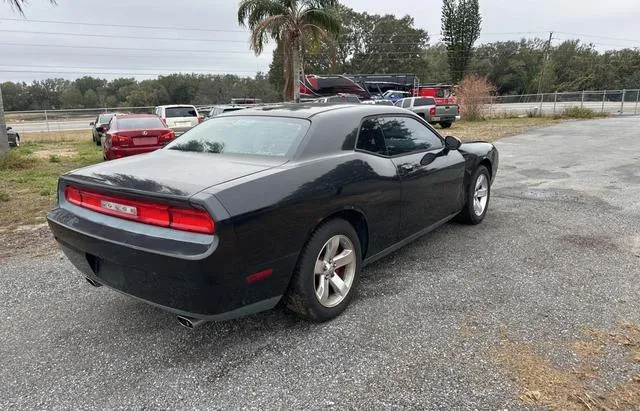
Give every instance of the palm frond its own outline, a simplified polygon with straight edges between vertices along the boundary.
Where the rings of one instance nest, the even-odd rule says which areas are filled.
[[[24,5],[28,3],[26,0],[5,0],[13,10],[17,11],[20,15],[24,16],[25,15],[24,10]],[[49,2],[53,5],[57,5],[57,0],[49,0]]]
[[[268,41],[269,37],[274,38],[277,42],[282,36],[282,31],[286,29],[287,23],[287,15],[273,15],[265,18],[252,28],[250,43],[251,48],[255,51],[256,55],[262,53],[264,46]]]
[[[263,19],[270,16],[287,14],[287,9],[284,5],[288,2],[285,0],[242,0],[239,5],[238,12],[238,23],[242,26],[252,29],[258,25]]]

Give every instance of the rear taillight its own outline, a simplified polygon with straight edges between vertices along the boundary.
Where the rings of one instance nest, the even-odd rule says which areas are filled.
[[[141,223],[170,228],[177,230],[208,234],[213,234],[215,230],[215,224],[213,219],[206,211],[193,208],[176,207],[163,204],[115,197],[81,189],[71,186],[67,186],[64,191],[65,199],[69,202],[78,206],[100,213]]]
[[[436,109],[435,107],[431,107],[429,111],[431,117],[432,115],[432,117],[436,116]]]
[[[198,116],[198,124],[200,124],[204,121],[203,120],[202,116]]]
[[[111,142],[112,146],[116,146],[121,147],[129,146],[131,143],[131,138],[127,136],[117,135],[119,134],[115,134],[111,135]]]
[[[160,135],[158,139],[159,143],[164,144],[166,144],[170,142],[174,139],[175,139],[175,132],[171,131],[161,135]]]

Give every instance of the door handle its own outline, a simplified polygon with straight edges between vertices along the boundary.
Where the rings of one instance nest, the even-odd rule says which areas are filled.
[[[403,163],[405,164],[401,164],[398,166],[400,170],[406,173],[413,171],[416,167],[416,165],[415,164]]]

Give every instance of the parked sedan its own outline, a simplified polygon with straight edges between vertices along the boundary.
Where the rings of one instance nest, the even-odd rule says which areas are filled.
[[[163,149],[141,157],[79,169],[60,177],[58,206],[48,214],[49,225],[66,256],[94,286],[105,285],[175,313],[183,326],[194,327],[205,321],[233,318],[272,308],[282,300],[286,306],[304,318],[317,321],[331,320],[342,312],[353,298],[362,266],[375,261],[453,218],[469,224],[479,224],[487,213],[491,186],[498,168],[498,153],[491,143],[462,143],[454,137],[441,137],[430,125],[415,115],[397,107],[369,105],[298,105],[242,110],[214,118],[182,135]],[[403,276],[402,270],[391,274]]]
[[[164,124],[157,115],[115,115],[110,121],[104,143],[103,151],[105,160],[111,160],[134,155],[151,152],[163,147],[175,139],[175,133]]]
[[[92,127],[92,139],[95,144],[99,146],[101,145],[102,139],[105,136],[107,128],[111,119],[115,114],[101,114],[97,116],[95,121],[90,123]]]
[[[20,145],[20,138],[19,133],[14,130],[10,127],[6,127],[6,131],[7,130],[9,146],[12,147],[19,147]]]

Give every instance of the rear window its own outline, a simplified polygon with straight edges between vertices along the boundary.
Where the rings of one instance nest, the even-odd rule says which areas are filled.
[[[231,117],[216,117],[190,130],[168,145],[168,149],[195,152],[223,154],[240,154],[274,156],[290,156],[310,127],[310,121],[301,119],[278,117],[248,116],[233,116]]]
[[[436,103],[434,99],[432,98],[416,98],[414,102],[414,106],[421,106],[436,105]]]
[[[119,118],[117,121],[117,127],[120,129],[147,129],[162,128],[166,128],[162,121],[157,117],[142,117],[138,118]]]
[[[175,107],[165,108],[165,113],[167,118],[184,117],[197,117],[197,113],[195,107],[184,106],[186,107]]]

